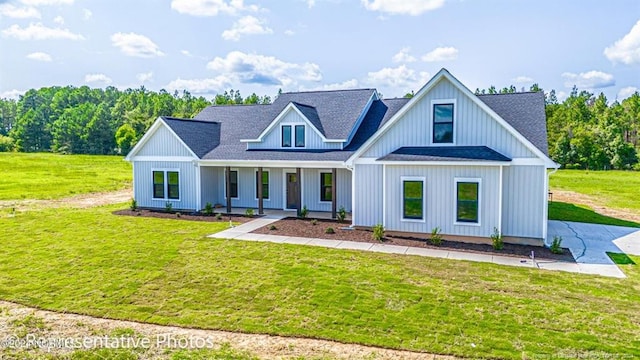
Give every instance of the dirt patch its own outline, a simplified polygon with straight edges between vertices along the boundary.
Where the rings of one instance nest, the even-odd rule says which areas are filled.
[[[64,207],[71,208],[87,208],[130,201],[132,197],[132,189],[129,188],[118,191],[84,194],[59,199],[47,200],[4,200],[0,201],[0,209],[15,209],[15,211],[20,211],[35,210],[49,208],[60,208]]]
[[[205,215],[198,213],[169,212],[145,209],[133,210],[124,210],[114,211],[113,214],[117,215],[134,216],[177,219],[184,220],[195,221],[218,222],[228,222],[230,221],[240,223],[244,223],[258,218],[257,216],[251,217],[236,214],[228,215],[224,214],[219,218],[214,215]]]
[[[640,222],[640,214],[637,213],[630,210],[618,209],[611,209],[599,203],[590,196],[570,191],[553,189],[552,191],[553,201],[554,201],[578,204],[587,206],[593,209],[596,213],[607,216],[619,219],[636,222]]]
[[[422,237],[407,237],[395,235],[385,235],[384,244],[460,251],[525,258],[529,258],[533,250],[537,259],[544,259],[558,261],[575,262],[569,250],[565,248],[563,254],[554,254],[548,248],[513,244],[504,244],[503,250],[495,250],[491,245],[459,242],[444,240],[440,246],[436,246],[429,243],[429,234]],[[381,243],[374,240],[370,230],[347,229],[348,224],[329,220],[316,220],[316,225],[312,225],[314,220],[293,218],[286,218],[256,230],[252,233],[279,235],[300,237],[332,239],[372,243]],[[330,227],[336,232],[332,234],[325,232]],[[274,225],[276,230],[271,230]]]
[[[170,353],[173,349],[164,342],[158,343],[159,339],[173,339],[177,342],[188,343],[190,349],[197,348],[199,343],[209,340],[215,350],[226,345],[237,351],[248,352],[257,356],[261,359],[290,359],[311,358],[334,359],[385,359],[396,360],[405,359],[412,360],[423,359],[454,360],[456,357],[387,349],[351,344],[345,344],[332,341],[264,335],[236,333],[221,331],[191,329],[98,318],[87,316],[39,310],[8,302],[0,301],[0,340],[6,340],[18,336],[22,338],[28,335],[47,341],[54,340],[97,338],[107,337],[113,339],[123,336],[134,339],[150,339],[150,347],[136,348],[139,359],[165,359],[170,357]],[[38,358],[55,354],[62,355],[71,352],[70,348],[51,348],[49,353],[46,348],[17,349],[1,348],[7,343],[0,343],[0,352],[11,358],[33,357]]]

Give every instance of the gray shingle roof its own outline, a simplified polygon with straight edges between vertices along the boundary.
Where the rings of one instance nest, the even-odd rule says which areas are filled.
[[[201,158],[220,144],[220,124],[218,123],[207,121],[200,121],[189,119],[183,119],[167,117],[161,117],[165,122],[178,136],[197,156]]]
[[[546,155],[548,154],[544,92],[524,92],[524,93],[502,94],[480,95],[477,97],[482,101],[499,115]]]
[[[312,124],[322,135],[326,137],[323,125],[320,120],[319,116],[315,107],[305,105],[294,102],[291,103],[295,106]]]
[[[405,98],[397,98],[393,99],[375,100],[372,104],[369,110],[353,138],[345,149],[355,151],[361,146],[401,108],[411,99]]]
[[[511,161],[511,159],[501,154],[496,151],[485,146],[441,146],[439,147],[402,147],[387,155],[378,159],[382,161],[502,161]]]

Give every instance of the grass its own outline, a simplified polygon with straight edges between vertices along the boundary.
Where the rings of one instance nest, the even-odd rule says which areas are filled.
[[[346,342],[464,356],[516,359],[568,352],[640,356],[640,270],[636,266],[624,268],[627,280],[460,261],[278,244],[211,239],[203,236],[223,229],[224,224],[192,222],[179,220],[116,216],[110,213],[123,205],[88,209],[51,209],[0,217],[0,227],[3,231],[3,245],[0,249],[0,298],[47,309],[114,318],[191,327],[331,339]]]
[[[617,253],[607,252],[607,254],[615,264],[620,265],[635,265],[636,263],[627,254],[623,253]]]
[[[0,200],[41,199],[55,199],[79,194],[117,190],[130,187],[132,182],[132,174],[131,165],[118,156],[72,155],[65,155],[42,153],[0,153]]]
[[[622,209],[635,210],[640,214],[640,173],[631,171],[595,171],[573,170],[560,170],[550,176],[550,188],[572,191],[591,196],[599,202],[609,207]]]
[[[549,211],[548,216],[550,220],[572,221],[579,222],[600,224],[621,226],[630,227],[640,227],[640,223],[615,218],[603,215],[597,213],[587,206],[554,201],[555,202],[549,202]]]

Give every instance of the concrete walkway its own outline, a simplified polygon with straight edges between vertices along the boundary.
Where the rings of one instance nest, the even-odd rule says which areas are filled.
[[[607,240],[610,244],[614,240],[622,242],[625,248],[630,249],[640,255],[640,231],[634,233],[637,229],[615,227],[602,229],[602,225],[583,224],[549,221],[549,243],[555,234],[563,237],[563,247],[569,247],[577,263],[546,260],[533,260],[529,258],[523,258],[440,249],[423,248],[328,239],[297,237],[250,233],[255,230],[284,218],[285,215],[273,215],[266,216],[209,236],[213,238],[222,238],[240,240],[316,246],[341,249],[348,249],[395,254],[413,255],[430,257],[493,263],[502,265],[538,268],[548,270],[557,270],[577,273],[594,274],[611,277],[624,278],[624,273],[610,260],[605,251],[623,252],[614,245],[605,247]],[[602,239],[601,243],[591,240],[593,234],[606,234],[596,238]],[[580,225],[592,225],[583,227]],[[582,246],[583,243],[590,246]]]

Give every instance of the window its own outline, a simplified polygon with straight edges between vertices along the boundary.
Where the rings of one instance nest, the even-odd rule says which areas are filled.
[[[167,174],[167,184],[168,191],[167,191],[169,200],[170,199],[179,199],[179,176],[178,172],[174,171],[168,171]]]
[[[152,171],[153,177],[153,199],[166,199],[179,200],[179,172],[174,170],[172,171],[156,170]]]
[[[296,125],[295,128],[295,146],[298,147],[305,147],[305,126],[303,125]]]
[[[403,219],[418,220],[424,220],[424,180],[412,179],[403,179]]]
[[[268,200],[269,198],[269,172],[267,171],[263,171],[262,174],[262,198]],[[259,173],[260,172],[256,171],[256,198],[258,198],[259,190]]]
[[[456,198],[456,221],[466,223],[479,223],[479,182],[469,181],[457,181],[456,184],[457,191]]]
[[[164,178],[165,176],[163,171],[153,171],[153,198],[165,199],[164,198]]]
[[[433,104],[433,143],[453,143],[454,104]]]
[[[291,127],[290,125],[283,125],[282,128],[282,147],[291,147],[292,143],[291,138],[292,138]]]
[[[236,170],[231,170],[230,173],[230,197],[233,198],[238,198],[238,171]]]
[[[332,202],[332,190],[333,184],[332,173],[320,173],[320,184],[321,182],[320,191],[320,201]]]

